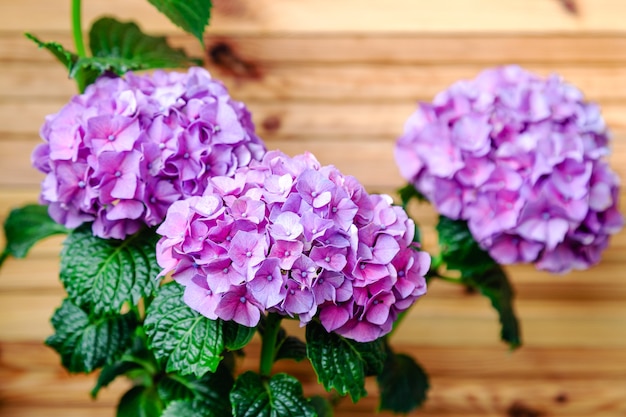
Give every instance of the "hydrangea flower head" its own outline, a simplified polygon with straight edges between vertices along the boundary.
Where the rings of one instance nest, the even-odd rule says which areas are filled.
[[[181,198],[202,194],[211,176],[232,176],[236,169],[262,157],[265,151],[264,145],[255,133],[249,112],[244,105],[231,99],[225,87],[201,68],[192,68],[186,73],[156,71],[149,75],[128,74],[123,78],[101,77],[82,94],[76,96],[57,113],[47,117],[40,133],[45,142],[36,148],[32,156],[34,166],[46,174],[42,187],[41,202],[49,205],[49,213],[54,220],[71,228],[92,220],[94,234],[104,238],[122,238],[137,231],[143,225],[153,226],[161,223],[169,206]]]
[[[571,269],[584,269],[597,262],[611,235],[622,229],[623,219],[618,209],[619,179],[603,158],[609,153],[609,134],[597,106],[584,101],[582,93],[555,75],[543,79],[516,66],[507,66],[484,71],[474,80],[457,82],[437,96],[431,104],[422,103],[406,123],[404,133],[399,139],[395,150],[396,160],[403,176],[434,204],[439,213],[450,218],[466,220],[475,239],[500,264],[533,263],[539,268],[553,272],[564,272]]]
[[[195,196],[172,204],[163,223],[157,231],[162,237],[157,245],[157,256],[163,275],[171,273],[174,279],[186,286],[184,300],[189,306],[212,319],[232,320],[250,327],[255,326],[265,311],[298,318],[303,326],[317,315],[326,329],[361,342],[374,340],[390,331],[395,318],[426,291],[425,275],[430,265],[430,255],[415,249],[413,222],[401,208],[393,205],[390,196],[369,195],[354,178],[342,175],[334,166],[321,166],[310,153],[291,158],[276,150],[265,154],[262,160],[238,169],[233,178],[217,176],[210,179],[203,196]]]

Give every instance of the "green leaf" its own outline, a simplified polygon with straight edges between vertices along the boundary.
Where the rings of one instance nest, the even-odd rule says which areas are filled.
[[[501,324],[501,339],[509,344],[510,348],[514,349],[522,345],[521,334],[519,324],[513,306],[514,291],[505,272],[500,266],[496,265],[484,273],[465,280],[471,285],[476,288],[484,295],[489,298],[493,306],[499,315],[499,320]]]
[[[389,410],[395,413],[409,413],[420,406],[425,401],[429,387],[429,383],[428,376],[416,361],[409,356],[402,354],[396,354],[390,351],[387,358],[382,373],[378,375],[377,380],[380,392],[380,410]]]
[[[315,417],[316,413],[311,405],[303,396],[302,387],[299,381],[293,377],[283,373],[274,375],[267,384],[257,373],[249,371],[239,376],[230,394],[230,398],[234,417]]]
[[[148,308],[144,325],[152,350],[159,361],[165,362],[167,372],[180,372],[184,374],[194,373],[198,378],[208,372],[215,372],[222,358],[221,354],[224,348],[222,320],[210,320],[187,306],[182,299],[184,287],[174,281],[161,287],[158,292],[156,297]]]
[[[158,366],[154,357],[147,347],[147,340],[142,327],[138,326],[135,330],[135,334],[131,344],[120,358],[116,362],[105,365],[102,369],[100,373],[96,384],[91,392],[92,398],[96,397],[101,388],[105,387],[118,377],[123,375],[132,380],[135,385],[151,385],[154,378],[159,372]]]
[[[198,379],[191,375],[181,375],[174,373],[167,374],[163,379],[159,380],[157,387],[160,398],[167,403],[174,401],[189,401],[193,405],[197,412],[198,417],[212,417],[231,416],[231,408],[229,400],[229,394],[234,382],[233,376],[225,366],[219,366],[215,373],[207,373],[203,377]]]
[[[400,196],[402,207],[406,210],[407,207],[410,201],[414,198],[421,202],[428,202],[428,199],[421,193],[410,183],[397,190],[398,195]]]
[[[102,239],[92,235],[91,225],[83,225],[71,233],[66,240],[61,255],[61,266],[60,277],[72,301],[79,306],[89,306],[96,315],[119,312],[125,302],[129,302],[133,305],[137,304],[140,298],[153,294],[159,284],[156,278],[160,270],[156,260],[155,247],[158,237],[154,230],[146,229],[124,240]]]
[[[35,42],[38,46],[46,49],[52,53],[63,65],[68,71],[70,77],[76,79],[80,90],[83,91],[86,86],[93,83],[100,74],[101,73],[93,70],[93,69],[85,67],[81,68],[76,68],[76,63],[79,59],[78,55],[66,49],[60,44],[56,42],[44,42],[35,37],[33,34],[25,33],[27,38]]]
[[[207,415],[219,417],[224,416],[232,416],[229,398],[229,394],[235,382],[232,374],[226,366],[219,366],[215,373],[208,373],[199,379],[194,379],[190,376],[186,377],[190,380],[189,386],[195,395],[195,402],[198,408],[212,410],[212,414]]]
[[[111,363],[123,354],[132,341],[132,337],[136,324],[136,317],[132,313],[94,318],[89,316],[84,310],[74,304],[67,298],[55,312],[51,320],[55,333],[46,340],[46,344],[53,348],[61,355],[62,363],[70,372],[90,372],[106,364]]]
[[[241,325],[233,321],[225,321],[223,325],[224,343],[226,348],[230,350],[239,350],[246,346],[252,339],[256,331],[256,327],[249,327]]]
[[[92,390],[91,393],[92,398],[96,398],[100,390],[108,385],[120,376],[129,374],[132,371],[143,369],[140,365],[134,362],[125,361],[121,360],[104,366],[100,372],[96,384]]]
[[[453,220],[444,216],[440,216],[436,229],[438,233],[442,259],[447,264],[447,268],[460,271],[463,277],[467,277],[483,273],[493,267],[496,264],[486,251],[482,250],[474,239],[467,226],[466,222],[462,220]]]
[[[166,404],[170,402],[180,400],[189,401],[193,401],[196,395],[192,387],[190,386],[194,380],[198,381],[195,377],[191,377],[174,373],[169,373],[157,381],[157,389],[159,396]]]
[[[118,405],[117,413],[117,417],[160,417],[163,411],[163,407],[160,399],[154,387],[135,386],[124,394]]]
[[[333,417],[334,413],[332,405],[326,398],[319,396],[314,396],[309,399],[309,403],[315,411],[317,417]]]
[[[287,336],[282,327],[277,339],[277,344],[278,344],[275,356],[275,361],[283,359],[291,359],[299,362],[307,357],[306,348],[306,344],[295,336]],[[284,334],[282,338],[280,334]]]
[[[197,410],[194,405],[192,401],[188,401],[178,400],[170,403],[165,409],[161,417],[199,417],[199,413],[203,410]]]
[[[91,28],[89,36],[91,50],[94,57],[82,57],[77,59],[71,67],[70,75],[72,76],[79,71],[93,71],[99,74],[110,72],[121,75],[129,71],[162,68],[177,68],[200,64],[201,60],[189,58],[183,50],[170,47],[164,37],[155,37],[144,34],[134,22],[120,22],[112,18],[105,17],[96,21]]]
[[[318,321],[311,321],[306,328],[307,355],[318,377],[318,381],[324,385],[325,389],[329,391],[334,387],[341,396],[349,394],[355,403],[367,393],[364,387],[365,377],[370,370],[376,370],[379,366],[379,361],[384,361],[384,356],[377,358],[377,353],[383,355],[375,345],[380,342],[360,343],[333,333],[328,333]]]
[[[47,237],[58,234],[66,234],[70,231],[63,226],[55,222],[49,217],[46,206],[32,204],[14,209],[10,212],[4,224],[4,231],[6,239],[6,244],[2,258],[9,256],[20,258],[25,257],[32,246],[39,241]],[[0,259],[0,266],[3,264]]]
[[[362,359],[365,365],[365,370],[366,376],[379,375],[383,370],[388,353],[386,348],[384,338],[380,338],[372,342],[366,343],[359,343],[357,346]]]
[[[64,48],[60,43],[54,42],[45,42],[39,39],[33,35],[29,33],[25,33],[26,37],[34,42],[41,48],[47,49],[51,53],[55,56],[60,63],[69,70],[77,59],[78,57],[76,54]]]
[[[483,295],[487,296],[498,313],[501,326],[501,337],[513,350],[521,345],[521,340],[519,324],[513,308],[514,291],[504,271],[489,255],[486,251],[482,250],[472,236],[465,221],[452,220],[441,215],[437,226],[443,261],[447,263],[448,269],[455,269],[461,272],[463,282],[479,290]]]
[[[170,19],[173,23],[194,36],[204,45],[203,40],[204,31],[209,22],[210,14],[211,16],[212,0],[148,0],[153,5],[162,13]]]

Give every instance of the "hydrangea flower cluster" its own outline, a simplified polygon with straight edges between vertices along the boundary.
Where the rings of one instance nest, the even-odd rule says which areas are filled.
[[[413,222],[401,208],[393,205],[390,196],[369,195],[353,177],[343,175],[333,166],[323,166],[309,153],[291,158],[278,151],[270,151],[262,159],[236,171],[234,178],[219,176],[211,178],[203,196],[198,196],[175,202],[157,232],[163,236],[157,245],[157,260],[163,269],[162,275],[172,273],[173,278],[185,286],[184,300],[192,308],[211,319],[233,320],[245,326],[255,326],[265,311],[298,318],[303,326],[317,314],[326,329],[361,342],[374,340],[390,331],[398,313],[405,310],[426,291],[425,275],[430,265],[430,255],[416,249],[413,239],[415,231]]]
[[[421,104],[405,125],[405,133],[398,139],[395,154],[402,175],[433,203],[438,211],[449,218],[466,220],[475,239],[499,264],[534,263],[537,268],[555,272],[586,268],[597,262],[611,235],[622,227],[623,220],[618,208],[619,179],[602,158],[608,154],[608,134],[598,106],[585,102],[580,91],[553,75],[544,80],[515,65],[483,71],[475,80],[457,82],[436,97],[432,104]]]
[[[225,87],[202,68],[191,68],[187,73],[163,72],[140,76],[129,73],[123,78],[102,77],[87,88],[84,94],[76,96],[57,113],[47,117],[40,133],[45,142],[36,148],[32,156],[33,165],[46,174],[40,199],[43,204],[49,204],[49,213],[54,220],[71,228],[93,220],[93,233],[99,237],[120,239],[135,232],[143,225],[153,226],[161,223],[170,204],[184,197],[203,194],[209,177],[233,175],[236,169],[262,157],[265,151],[262,141],[256,136],[249,112],[244,105],[231,99]]]

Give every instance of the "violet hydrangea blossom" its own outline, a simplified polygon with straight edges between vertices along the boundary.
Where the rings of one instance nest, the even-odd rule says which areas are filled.
[[[543,79],[515,65],[483,71],[475,80],[457,82],[436,97],[431,104],[422,103],[406,123],[404,134],[398,139],[395,155],[402,175],[433,203],[439,213],[450,218],[465,220],[476,241],[500,264],[534,263],[537,268],[555,272],[564,272],[571,269],[584,269],[597,262],[611,235],[622,229],[623,219],[618,209],[619,179],[603,158],[609,153],[609,135],[597,105],[585,102],[581,92],[555,75]]]
[[[191,68],[185,73],[157,71],[149,75],[126,74],[124,78],[101,77],[82,94],[75,97],[57,113],[47,117],[40,133],[45,142],[36,148],[32,156],[34,166],[47,175],[42,185],[41,202],[49,205],[49,213],[54,220],[72,229],[85,222],[93,222],[93,233],[99,237],[120,239],[135,232],[143,225],[154,226],[163,220],[166,210],[173,202],[185,197],[202,194],[210,176],[232,176],[236,169],[262,157],[265,151],[264,145],[255,133],[249,112],[243,104],[231,99],[225,87],[202,68]]]
[[[173,203],[157,232],[163,236],[157,245],[157,259],[163,270],[161,275],[172,274],[174,279],[185,286],[184,302],[210,319],[232,320],[249,327],[255,326],[265,311],[298,318],[303,326],[317,315],[326,329],[361,342],[374,340],[390,331],[395,318],[426,291],[425,275],[430,265],[430,255],[418,250],[414,241],[414,223],[400,207],[392,205],[390,196],[369,195],[353,177],[342,175],[334,166],[323,166],[309,153],[291,158],[278,151],[270,151],[259,161],[238,169],[233,178],[220,176],[211,178],[204,194]]]

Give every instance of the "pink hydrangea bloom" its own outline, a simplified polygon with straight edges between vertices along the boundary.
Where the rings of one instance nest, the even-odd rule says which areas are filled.
[[[207,317],[234,321],[247,326],[255,326],[263,313],[267,311],[298,318],[303,326],[317,315],[326,329],[361,342],[374,340],[390,331],[395,318],[426,291],[425,275],[430,265],[429,254],[417,250],[414,243],[414,223],[401,208],[393,205],[390,196],[369,195],[354,178],[342,175],[334,166],[321,166],[310,153],[291,158],[278,151],[270,151],[258,162],[254,161],[247,167],[238,169],[233,178],[212,177],[203,195],[174,202],[157,232],[163,236],[157,245],[157,259],[165,274],[172,273],[173,278],[186,287],[184,299],[187,304]]]
[[[532,262],[539,268],[553,272],[563,272],[573,269],[584,269],[597,262],[610,236],[620,230],[624,221],[618,210],[619,180],[603,158],[608,154],[609,135],[598,107],[584,101],[580,91],[554,75],[543,79],[516,66],[507,66],[484,71],[471,81],[460,81],[441,93],[429,104],[422,103],[406,123],[404,133],[397,142],[395,154],[402,175],[430,200],[441,214],[450,218],[466,220],[475,239],[498,262],[504,264]]]
[[[236,169],[262,157],[265,151],[262,141],[256,136],[249,112],[244,105],[231,99],[225,87],[202,68],[192,68],[186,73],[156,71],[149,75],[128,74],[123,78],[101,77],[82,94],[76,96],[56,114],[48,116],[40,134],[45,141],[32,154],[33,165],[47,175],[42,185],[41,202],[49,205],[49,213],[53,219],[71,228],[86,222],[93,222],[93,234],[105,238],[122,238],[137,231],[143,225],[153,226],[161,223],[169,206],[181,198],[202,194],[211,176],[232,176]]]

